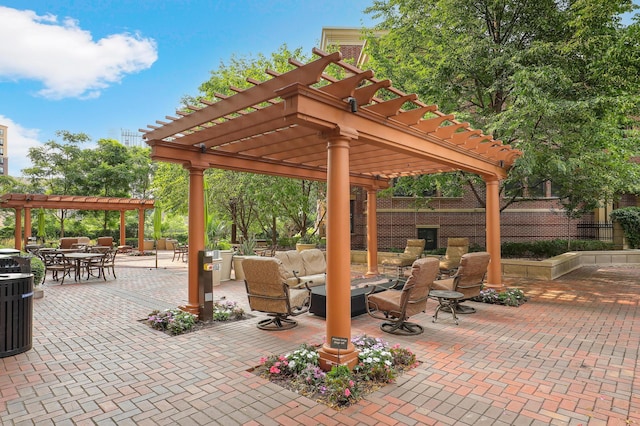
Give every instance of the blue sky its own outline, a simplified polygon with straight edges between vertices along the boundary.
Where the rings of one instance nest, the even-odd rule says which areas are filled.
[[[13,176],[21,176],[21,169],[29,165],[27,149],[55,138],[56,130],[87,133],[94,141],[103,138],[120,139],[122,129],[135,131],[175,113],[182,95],[196,95],[198,86],[209,78],[210,71],[218,68],[221,62],[227,63],[233,54],[240,56],[268,55],[285,43],[291,48],[302,47],[307,54],[319,43],[323,27],[359,27],[371,25],[372,19],[362,12],[373,0],[326,0],[322,1],[286,0],[279,1],[259,0],[210,1],[202,0],[47,0],[1,0],[0,5],[0,123],[9,126],[9,173]]]
[[[241,56],[269,55],[285,43],[292,49],[301,46],[308,55],[319,42],[323,27],[370,27],[374,22],[363,12],[374,0],[222,0],[0,0],[0,124],[8,125],[9,155],[9,173],[13,176],[21,176],[21,170],[28,166],[27,149],[55,138],[56,130],[87,133],[94,142],[102,138],[121,139],[121,130],[136,131],[174,114],[183,95],[198,95],[197,89],[222,62],[227,63],[233,54]]]

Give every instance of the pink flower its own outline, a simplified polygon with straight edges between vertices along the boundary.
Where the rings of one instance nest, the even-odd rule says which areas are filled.
[[[261,357],[259,362],[261,363],[259,364],[263,364],[266,363],[267,359],[266,357]]]
[[[280,373],[280,369],[276,366],[274,365],[272,366],[271,366],[269,371],[270,371],[271,374],[278,374]]]
[[[353,387],[354,385],[354,384],[353,380],[350,380],[349,382],[349,386]]]
[[[346,388],[344,393],[346,397],[349,397],[351,394],[351,390],[350,392],[349,388]]]

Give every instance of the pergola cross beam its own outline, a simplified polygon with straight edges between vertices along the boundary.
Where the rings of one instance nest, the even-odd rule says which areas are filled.
[[[184,308],[198,314],[200,305],[198,286],[197,253],[204,248],[203,171],[210,167],[296,178],[327,181],[327,342],[334,337],[350,341],[350,310],[348,306],[350,281],[349,185],[367,188],[367,210],[368,272],[377,273],[376,190],[387,187],[392,178],[459,170],[480,175],[486,183],[487,205],[487,249],[493,257],[487,275],[489,284],[501,285],[499,206],[498,183],[522,153],[438,110],[437,106],[421,103],[415,94],[406,94],[391,85],[389,80],[377,80],[371,70],[364,71],[342,61],[339,53],[330,54],[314,49],[318,59],[306,64],[291,60],[294,69],[286,73],[266,72],[271,78],[263,82],[251,81],[254,86],[213,102],[203,102],[203,107],[187,113],[178,113],[181,117],[160,127],[150,126],[143,133],[154,160],[183,164],[189,172],[189,301]],[[327,343],[321,349],[321,360],[327,363],[352,365],[358,358],[350,342],[341,353]],[[347,76],[341,79],[329,76],[325,71],[330,65],[341,67]]]

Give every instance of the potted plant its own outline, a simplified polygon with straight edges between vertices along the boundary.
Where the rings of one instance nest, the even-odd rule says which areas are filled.
[[[222,258],[221,273],[221,281],[226,281],[230,280],[231,271],[232,269],[232,261],[234,254],[231,244],[226,240],[220,240],[217,244],[217,248],[220,252],[220,257]]]
[[[313,234],[306,234],[301,237],[296,243],[296,249],[299,253],[304,250],[316,248],[318,241],[317,235]]]
[[[244,280],[245,278],[244,272],[242,268],[242,261],[247,257],[251,256],[255,256],[256,240],[252,237],[243,241],[238,248],[237,253],[233,255],[233,266],[235,273],[235,280]]]

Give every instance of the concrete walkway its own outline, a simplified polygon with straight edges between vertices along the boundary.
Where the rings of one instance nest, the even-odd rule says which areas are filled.
[[[173,308],[187,301],[187,264],[170,261],[172,253],[161,253],[158,270],[154,266],[155,257],[117,257],[117,279],[45,284],[45,297],[34,301],[33,350],[0,360],[0,423],[4,425],[116,425],[209,425],[311,425],[434,425],[617,425],[640,424],[640,372],[637,365],[640,340],[640,267],[586,267],[552,282],[522,281],[508,283],[523,289],[531,300],[519,308],[473,303],[479,312],[461,317],[458,326],[445,314],[435,324],[430,321],[436,304],[430,300],[427,312],[413,318],[425,327],[424,335],[402,338],[379,331],[379,322],[365,315],[352,319],[352,336],[365,333],[414,350],[422,364],[355,405],[339,412],[282,388],[248,372],[264,355],[289,352],[303,343],[320,343],[324,340],[325,321],[310,314],[299,316],[299,327],[283,332],[264,332],[255,327],[258,317],[173,337],[157,332],[139,321],[154,309]],[[215,288],[215,294],[247,306],[243,282],[229,281]]]

